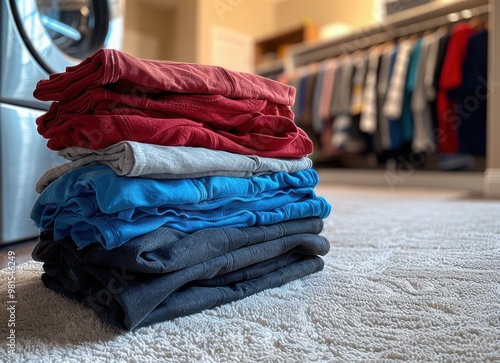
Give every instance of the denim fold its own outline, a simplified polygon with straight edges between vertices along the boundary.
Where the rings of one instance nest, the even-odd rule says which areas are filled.
[[[217,228],[205,229],[189,234],[167,227],[161,227],[149,233],[133,239],[128,243],[115,250],[107,250],[96,242],[80,250],[70,238],[58,241],[54,240],[52,232],[42,232],[38,243],[32,253],[33,258],[44,263],[42,280],[47,287],[70,296],[91,307],[102,320],[120,329],[132,330],[155,323],[195,313],[226,303],[238,300],[263,290],[275,287],[321,270],[323,266],[322,256],[329,252],[330,244],[320,233],[324,222],[319,218],[308,218],[301,220],[292,220],[268,226],[237,228]]]

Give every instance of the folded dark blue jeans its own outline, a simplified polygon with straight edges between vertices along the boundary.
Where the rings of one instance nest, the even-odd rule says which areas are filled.
[[[135,238],[119,248],[107,250],[99,244],[93,244],[79,250],[70,237],[56,242],[51,232],[42,232],[32,255],[35,260],[44,262],[43,282],[47,287],[70,296],[90,306],[102,320],[118,328],[129,330],[159,322],[199,312],[212,307],[244,298],[257,292],[272,288],[321,270],[324,264],[320,257],[329,251],[329,242],[319,234],[324,226],[321,218],[307,218],[266,226],[238,228],[216,228],[203,230],[190,234],[166,227],[161,227],[147,234]]]

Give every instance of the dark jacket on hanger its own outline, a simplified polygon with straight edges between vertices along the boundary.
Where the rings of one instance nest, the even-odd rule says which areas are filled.
[[[487,109],[487,99],[489,95],[489,91],[487,87],[488,39],[488,31],[483,30],[472,36],[469,41],[467,52],[462,69],[462,84],[459,91],[457,118],[460,149],[461,152],[469,153],[475,155],[485,155],[486,151],[486,131]]]

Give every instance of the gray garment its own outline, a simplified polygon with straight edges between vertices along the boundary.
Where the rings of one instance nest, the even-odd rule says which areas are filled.
[[[312,98],[311,103],[312,103],[311,116],[311,123],[312,129],[317,135],[321,134],[323,127],[323,121],[320,115],[320,107],[323,88],[324,80],[326,74],[327,68],[327,61],[323,61],[319,67],[320,67],[317,72],[313,90]]]
[[[389,82],[389,86],[383,110],[384,115],[389,119],[396,120],[401,118],[403,106],[403,99],[409,63],[415,43],[413,40],[407,39],[409,40],[404,40],[400,43],[391,77]]]
[[[390,64],[392,53],[395,45],[391,44],[384,49],[380,58],[380,68],[377,86],[378,116],[379,121],[378,126],[380,141],[380,145],[383,150],[390,149],[391,143],[389,132],[389,121],[382,111],[385,104],[389,85],[390,73]]]
[[[108,165],[117,175],[131,177],[142,177],[154,179],[172,179],[195,178],[207,176],[215,176],[248,177],[269,174],[276,172],[294,172],[311,168],[312,160],[306,157],[295,159],[287,159],[269,158],[252,155],[245,155],[198,147],[168,146],[162,146],[130,141],[122,141],[104,149],[94,150],[77,147],[69,147],[58,152],[59,155],[71,161],[46,171],[37,182],[36,190],[39,194],[53,181],[64,174],[80,166],[98,163]]]
[[[415,84],[415,88],[412,95],[411,103],[411,107],[413,118],[413,129],[412,150],[415,152],[424,152],[429,154],[433,152],[436,147],[433,135],[432,116],[429,102],[427,100],[425,90],[425,71],[431,42],[430,38],[434,35],[431,34],[422,38],[421,53],[418,65],[417,77]]]
[[[334,84],[331,97],[330,111],[330,115],[334,118],[341,112],[343,96],[342,95],[347,92],[344,88],[343,79],[347,63],[346,56],[345,56],[338,59],[337,66],[335,70],[334,80]],[[350,92],[350,87],[348,88],[349,92]]]
[[[352,117],[350,112],[352,91],[352,83],[355,66],[353,56],[349,55],[345,55],[342,61],[342,65],[340,69],[339,78],[336,77],[336,87],[334,91],[334,96],[339,98],[332,100],[336,103],[331,108],[335,110],[333,122],[333,134],[331,140],[332,145],[337,149],[344,149],[349,140],[349,130],[352,124]]]
[[[424,81],[424,89],[426,97],[429,102],[434,101],[436,97],[435,76],[437,64],[438,63],[439,45],[441,39],[447,35],[447,31],[443,28],[439,28],[439,29],[427,37],[429,44],[429,48],[425,68]]]
[[[360,121],[360,130],[366,133],[373,134],[377,131],[377,95],[376,91],[380,54],[380,47],[374,47],[369,52],[368,68],[362,98],[362,111]]]
[[[362,110],[362,98],[365,81],[368,65],[368,51],[363,51],[355,57],[354,64],[354,70],[352,79],[351,92],[350,111],[352,116],[356,116],[361,114]]]

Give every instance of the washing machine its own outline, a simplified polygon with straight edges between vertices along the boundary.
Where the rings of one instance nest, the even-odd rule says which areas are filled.
[[[51,73],[63,72],[67,66],[75,65],[102,47],[121,49],[123,34],[124,0],[0,0],[0,173],[0,245],[3,245],[36,237],[39,233],[30,218],[30,211],[38,195],[35,191],[36,182],[46,170],[65,161],[46,147],[46,140],[37,133],[35,119],[48,109],[50,103],[36,100],[32,95],[38,80],[47,78]]]

